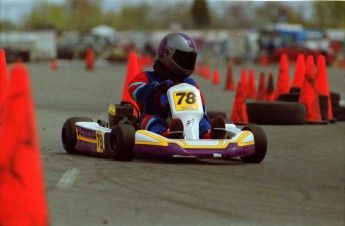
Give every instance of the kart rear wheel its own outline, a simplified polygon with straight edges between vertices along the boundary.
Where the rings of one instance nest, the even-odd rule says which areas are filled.
[[[114,155],[114,160],[119,161],[132,161],[134,157],[133,148],[134,148],[135,140],[135,129],[133,126],[126,124],[118,124],[113,127],[110,136],[110,149],[111,151]]]
[[[244,130],[252,132],[253,136],[254,136],[255,148],[255,153],[251,155],[247,156],[241,157],[241,160],[247,163],[260,163],[265,157],[267,149],[267,140],[266,135],[264,131],[261,127],[253,126],[247,126],[243,128],[242,131],[244,131]]]
[[[75,147],[77,139],[77,136],[75,127],[75,123],[78,122],[92,122],[92,119],[87,117],[72,117],[68,119],[67,119],[64,124],[62,129],[62,133],[61,134],[63,146],[66,152],[71,153],[71,154],[76,152]]]

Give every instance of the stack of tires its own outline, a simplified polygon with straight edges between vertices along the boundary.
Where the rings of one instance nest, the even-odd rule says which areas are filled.
[[[334,92],[330,92],[331,101],[333,117],[338,121],[345,121],[345,106],[341,106],[340,103],[340,94]]]
[[[294,87],[293,86],[290,90],[290,93],[284,94],[282,94],[278,96],[278,100],[283,101],[293,102],[297,102],[299,101],[300,93],[300,88]],[[328,96],[324,95],[319,95],[319,100],[320,110],[321,120],[326,121],[328,120]]]
[[[247,101],[247,110],[249,122],[253,123],[264,124],[276,124],[289,125],[304,124],[306,121],[306,108],[304,104],[299,102],[300,92],[300,88],[292,87],[289,93],[284,94],[280,94],[277,101]],[[345,106],[339,106],[340,100],[340,95],[331,91],[331,98],[333,114],[334,119],[338,121],[345,120]],[[328,97],[325,95],[319,95],[319,100],[321,120],[324,122],[328,122]]]
[[[247,109],[248,119],[250,123],[264,124],[273,125],[285,125],[304,124],[306,120],[306,109],[305,105],[297,102],[277,101],[247,101]]]

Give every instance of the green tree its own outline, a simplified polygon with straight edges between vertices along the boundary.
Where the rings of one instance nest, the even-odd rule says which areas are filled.
[[[305,8],[301,7],[294,9],[289,5],[285,4],[281,2],[266,2],[259,6],[254,9],[254,11],[256,16],[255,19],[255,25],[257,26],[261,26],[268,23],[280,23],[278,22],[292,23],[304,25],[306,25],[307,21],[304,17],[304,12]]]
[[[151,21],[149,17],[151,7],[146,3],[141,3],[141,4],[134,6],[127,6],[123,7],[121,11],[117,14],[115,16],[112,21],[111,26],[115,27],[116,29],[125,30],[135,29],[142,30],[150,29],[150,27],[152,27]]]
[[[173,24],[179,25],[182,29],[186,29],[194,27],[193,26],[193,24],[190,12],[190,4],[182,1],[178,2],[175,1],[173,4],[167,4],[162,1],[159,5],[154,5],[157,7],[151,7],[153,8],[150,14],[150,16],[152,23],[156,25],[156,28],[161,29],[167,29]]]
[[[70,22],[69,20],[70,29],[85,32],[89,30],[93,27],[99,25],[102,21],[102,17],[103,13],[100,6],[102,2],[103,1],[93,0],[66,0],[66,2],[69,8],[69,14]]]
[[[63,6],[44,2],[40,2],[36,5],[35,5],[34,9],[28,16],[24,24],[24,26],[31,29],[44,28],[53,28],[59,30],[57,31],[65,30],[67,29],[69,21],[68,15],[66,11]]]
[[[3,21],[0,21],[0,31],[2,31],[13,30],[15,27],[16,26],[9,21],[5,21],[7,20]]]
[[[194,21],[196,27],[199,28],[203,28],[207,27],[210,23],[210,17],[211,19],[210,12],[206,0],[194,0],[191,10],[191,14]]]
[[[254,21],[252,4],[248,4],[248,2],[238,2],[231,4],[227,7],[226,8],[226,14],[224,15],[228,15],[228,19],[226,20],[230,28],[250,28],[254,25],[256,25],[256,18],[255,21]]]
[[[59,31],[72,30],[86,32],[90,30],[91,28],[100,24],[106,24],[120,30],[141,30],[150,31],[158,29],[169,29],[173,23],[179,25],[182,29],[199,28],[242,28],[247,29],[259,27],[265,24],[270,23],[283,22],[282,18],[286,18],[286,23],[296,23],[304,25],[306,27],[324,27],[345,28],[345,2],[337,1],[317,1],[310,3],[302,3],[297,2],[293,4],[282,2],[274,2],[270,1],[260,2],[226,1],[221,1],[214,5],[212,1],[203,0],[185,1],[181,0],[167,1],[137,1],[137,4],[129,4],[115,11],[111,10],[103,11],[101,7],[102,0],[66,0],[64,5],[49,2],[46,0],[40,0],[35,5],[32,11],[24,19],[23,26],[8,23],[1,21],[1,30],[17,29],[54,28]],[[313,17],[305,17],[306,7],[310,7],[313,13]],[[115,1],[112,9],[117,9],[118,5]]]
[[[314,20],[314,26],[317,26],[325,28],[327,27],[338,28],[345,28],[345,2],[343,1],[316,1],[314,2],[313,3],[313,15],[312,19]]]

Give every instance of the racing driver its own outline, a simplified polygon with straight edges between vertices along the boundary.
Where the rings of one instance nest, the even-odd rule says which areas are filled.
[[[186,34],[182,33],[170,33],[163,38],[160,43],[157,51],[158,57],[153,66],[153,71],[143,71],[136,75],[129,83],[129,93],[138,104],[141,112],[140,120],[141,128],[161,135],[168,138],[183,139],[183,125],[181,119],[173,119],[168,127],[167,119],[169,114],[169,105],[166,91],[172,86],[179,83],[187,83],[199,88],[194,80],[190,76],[194,71],[197,55],[197,47],[193,39]],[[210,122],[206,114],[205,104],[203,96],[201,96],[204,114],[199,125],[199,137],[203,139],[222,139],[225,135],[225,130],[216,130],[213,128],[225,128],[225,123],[224,119],[220,117],[216,117]]]

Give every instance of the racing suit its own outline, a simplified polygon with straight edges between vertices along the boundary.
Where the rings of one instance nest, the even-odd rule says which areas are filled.
[[[162,134],[169,128],[166,122],[170,109],[166,98],[161,98],[164,93],[156,90],[157,86],[166,82],[167,80],[162,77],[155,71],[144,71],[146,72],[141,72],[133,78],[128,87],[129,93],[134,100],[138,103],[140,110],[141,114],[140,119],[141,129],[147,130],[158,134]],[[210,121],[206,115],[205,104],[203,96],[201,95],[202,102],[204,114],[202,119],[199,124],[199,135],[200,137],[209,131],[210,127]],[[199,88],[196,83],[192,78],[189,77],[184,79],[183,83],[184,82]]]

